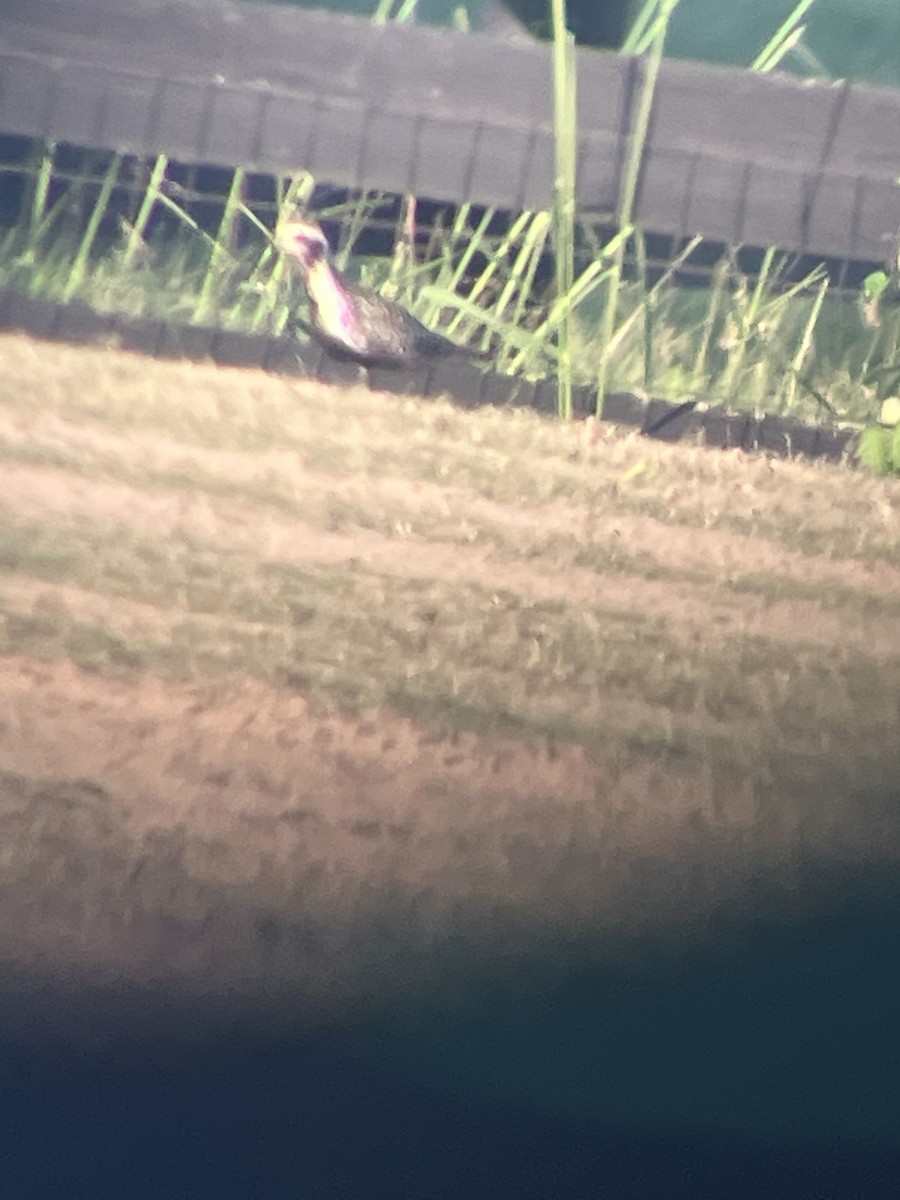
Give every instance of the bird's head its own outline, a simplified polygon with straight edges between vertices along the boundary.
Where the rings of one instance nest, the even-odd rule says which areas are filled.
[[[292,219],[279,224],[275,232],[274,241],[278,249],[296,259],[305,270],[310,270],[315,264],[328,258],[329,246],[323,231],[315,222],[302,219]]]

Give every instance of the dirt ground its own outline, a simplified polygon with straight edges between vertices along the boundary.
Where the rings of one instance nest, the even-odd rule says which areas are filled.
[[[75,350],[7,335],[0,347],[0,958],[25,994],[124,982],[251,998],[285,994],[311,1010],[412,990],[466,955],[489,958],[584,935],[700,937],[723,912],[815,908],[822,896],[802,884],[812,866],[863,872],[896,864],[900,847],[900,488],[850,470],[652,444],[587,423],[565,428],[528,414],[480,413],[210,367],[155,363],[111,350]],[[28,1037],[47,1016],[40,1006],[16,1017]]]

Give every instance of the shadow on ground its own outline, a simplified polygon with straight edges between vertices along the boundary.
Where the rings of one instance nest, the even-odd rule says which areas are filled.
[[[7,1196],[416,1197],[826,1197],[893,1196],[900,1162],[900,965],[900,882],[891,868],[795,863],[790,884],[767,878],[739,905],[711,914],[706,927],[673,936],[620,939],[583,934],[569,941],[485,949],[459,938],[410,970],[423,982],[386,1002],[376,994],[340,1014],[294,1018],[288,995],[190,997],[165,985],[94,987],[55,978],[53,995],[39,969],[7,978],[1,1016],[9,1031],[26,1007],[39,1018],[27,1037],[5,1040],[0,1067],[7,1136]],[[80,1028],[109,1023],[110,1040],[65,1044],[65,1021]],[[894,802],[886,795],[861,798],[862,807]]]

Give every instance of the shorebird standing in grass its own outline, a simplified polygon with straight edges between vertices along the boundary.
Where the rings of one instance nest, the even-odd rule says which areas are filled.
[[[491,354],[464,347],[429,329],[397,302],[380,295],[372,289],[345,279],[330,260],[330,248],[322,229],[313,220],[297,218],[282,222],[275,232],[275,243],[279,250],[295,259],[302,270],[310,307],[310,333],[334,356],[356,362],[366,368],[377,367],[412,368],[424,362],[454,354],[487,359]]]

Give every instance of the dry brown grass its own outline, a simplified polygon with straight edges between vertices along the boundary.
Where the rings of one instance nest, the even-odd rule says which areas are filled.
[[[890,798],[900,769],[900,487],[844,469],[658,445],[590,423],[562,426],[527,413],[476,412],[206,366],[157,363],[113,351],[70,349],[9,335],[0,339],[0,696],[6,902],[1,944],[135,970],[152,959],[165,972],[304,978],[308,995],[328,994],[393,961],[383,946],[427,948],[455,929],[527,930],[697,923],[720,901],[737,902],[758,872],[789,873],[799,853],[862,860],[896,856],[900,841]],[[634,891],[636,863],[679,864],[671,879]]]

